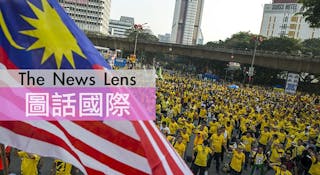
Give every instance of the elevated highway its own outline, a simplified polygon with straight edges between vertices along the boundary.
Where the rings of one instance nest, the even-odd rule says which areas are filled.
[[[227,61],[238,62],[242,64],[251,64],[252,59],[253,51],[244,51],[221,48],[210,48],[202,46],[192,46],[158,42],[154,42],[142,41],[138,40],[137,49],[138,51],[155,52],[160,52],[166,54],[181,56],[187,56],[196,58],[200,58],[212,60]],[[255,60],[254,65],[264,67],[275,69],[284,70],[295,72],[306,72],[310,73],[319,74],[320,72],[320,58],[316,58],[296,55],[298,56],[287,55],[282,53],[272,52],[265,52],[257,51]],[[133,52],[134,48],[134,40],[130,40],[126,38],[107,37],[88,34],[88,38],[96,45],[111,48],[120,49]],[[230,58],[232,54],[234,57]]]

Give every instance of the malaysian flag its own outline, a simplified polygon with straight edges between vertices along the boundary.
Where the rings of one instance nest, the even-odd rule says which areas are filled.
[[[71,121],[0,121],[0,142],[28,152],[44,156],[57,158],[70,163],[77,167],[83,172],[90,175],[109,174],[128,174],[132,175],[149,174],[192,174],[188,167],[158,130],[153,121],[95,121],[91,122]],[[55,0],[21,0],[17,1],[7,0],[0,0],[0,68],[15,69],[111,69],[84,34],[68,16]],[[14,97],[0,92],[0,101],[12,98],[25,98],[18,93]],[[21,111],[21,106],[9,103],[6,107]],[[9,79],[1,77],[0,82]]]

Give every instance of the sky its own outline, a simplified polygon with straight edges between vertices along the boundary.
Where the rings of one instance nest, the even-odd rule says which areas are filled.
[[[212,41],[224,40],[233,34],[242,31],[249,31],[255,34],[259,34],[263,13],[263,5],[272,2],[272,0],[205,0],[201,26],[205,42]],[[151,29],[156,36],[159,34],[171,33],[172,21],[174,12],[175,0],[111,0],[111,6],[110,19],[120,19],[120,16],[126,16],[135,17],[135,24],[141,24],[148,23],[146,26]]]

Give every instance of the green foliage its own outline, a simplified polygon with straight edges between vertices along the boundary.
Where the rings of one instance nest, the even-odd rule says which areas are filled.
[[[317,56],[319,56],[320,54],[320,39],[309,39],[307,40],[306,40],[301,43],[302,45],[302,51],[304,54],[308,54],[312,53],[312,55]]]
[[[250,49],[254,48],[254,41],[253,39],[254,35],[252,33],[248,32],[238,32],[240,33],[233,34],[231,38],[227,38],[224,43],[225,47],[228,48],[233,49],[231,48],[238,49]]]
[[[151,34],[150,34],[143,30],[129,30],[127,31],[128,35],[128,38],[132,40],[135,40],[135,38],[138,32],[138,40],[141,40],[154,42],[158,42],[160,40],[157,37]]]
[[[224,41],[220,40],[218,41],[211,42],[213,41],[211,41],[206,43],[205,46],[207,47],[211,47],[215,48],[224,47],[225,43],[224,45]]]
[[[294,38],[282,37],[275,37],[271,38],[262,42],[259,48],[259,49],[271,51],[285,52],[289,53],[293,53],[298,51],[302,48],[300,43],[299,40],[293,39]]]
[[[303,12],[302,13],[305,18],[306,16],[306,21],[308,21],[309,22],[311,27],[320,27],[320,1],[318,0],[301,0],[298,2],[303,3],[303,5],[306,10]]]

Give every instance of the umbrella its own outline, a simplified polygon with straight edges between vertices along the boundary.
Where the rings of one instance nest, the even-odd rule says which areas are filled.
[[[227,86],[232,89],[238,89],[240,87],[237,85],[233,85],[235,84]]]

